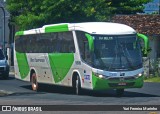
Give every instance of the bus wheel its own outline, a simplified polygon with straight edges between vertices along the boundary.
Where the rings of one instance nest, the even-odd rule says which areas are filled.
[[[77,76],[76,83],[76,93],[77,95],[81,95],[82,92],[80,80],[79,76]]]
[[[38,89],[38,84],[36,74],[37,73],[33,73],[31,78],[32,90],[37,91]]]
[[[116,89],[116,93],[118,96],[122,96],[124,93],[124,89]]]

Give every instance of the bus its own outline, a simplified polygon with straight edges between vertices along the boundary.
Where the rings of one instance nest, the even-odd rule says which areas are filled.
[[[37,92],[38,88],[38,84],[40,83],[71,87],[74,89],[75,94],[79,95],[82,94],[84,89],[100,91],[105,91],[109,89],[114,89],[117,95],[123,95],[124,89],[129,88],[141,88],[143,85],[143,69],[142,54],[139,37],[137,36],[141,37],[141,34],[139,34],[132,28],[126,25],[117,23],[103,22],[86,22],[82,23],[65,23],[46,25],[41,28],[31,29],[32,30],[20,31],[16,32],[15,37],[14,63],[15,73],[15,78],[22,80],[31,82],[32,89]]]

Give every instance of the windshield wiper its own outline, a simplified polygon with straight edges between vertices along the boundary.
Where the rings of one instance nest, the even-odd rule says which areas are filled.
[[[133,66],[131,61],[130,61],[128,57],[125,53],[123,46],[120,44],[120,46],[122,50],[123,54],[127,61],[129,66],[130,66],[131,69],[134,69],[134,66]],[[126,52],[128,52],[128,49],[125,47]]]
[[[115,51],[113,52],[115,52],[115,56],[112,61],[111,65],[109,66],[108,70],[112,69],[113,63],[114,65],[116,58],[117,60],[118,50],[118,44],[116,39]]]
[[[102,68],[106,68],[106,66],[99,55],[100,55],[99,52],[97,49],[95,49],[95,52],[94,54],[96,59],[99,61],[100,64],[100,63]],[[97,66],[94,64],[94,66]],[[95,54],[95,53],[97,53]],[[94,62],[93,63],[94,63]]]
[[[119,56],[120,60],[120,63],[119,63],[121,67],[122,68],[117,68],[115,69],[120,69],[123,70],[121,69],[127,70],[130,68],[133,69],[134,69],[134,67],[132,63],[129,59],[125,52],[126,51],[127,52],[128,52],[128,48],[127,50],[126,46],[124,51],[124,47],[120,44],[119,45],[117,40],[116,39],[115,52],[114,50],[115,54],[115,55],[113,59],[112,63],[109,68],[108,70],[114,69],[113,68],[113,66],[118,56]],[[122,56],[124,56],[129,66],[129,68],[128,67],[127,69],[125,64],[124,66],[125,66],[123,69],[122,66],[123,68],[122,63]]]

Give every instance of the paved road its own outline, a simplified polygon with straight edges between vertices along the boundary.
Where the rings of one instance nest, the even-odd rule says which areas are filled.
[[[35,92],[31,90],[31,87],[29,82],[25,82],[23,81],[17,80],[11,75],[9,79],[10,80],[4,80],[0,79],[0,93],[6,93],[9,95],[1,96],[0,99],[0,105],[31,105],[29,104],[40,105],[44,104],[49,105],[77,105],[90,105],[88,104],[95,105],[160,105],[160,83],[144,83],[144,84],[143,88],[137,89],[127,89],[123,97],[117,97],[114,90],[109,90],[105,92],[97,92],[99,93],[88,91],[84,93],[84,94],[80,96],[74,95],[70,88],[62,87],[58,87],[50,85],[41,85],[40,88],[41,88],[39,92]]]

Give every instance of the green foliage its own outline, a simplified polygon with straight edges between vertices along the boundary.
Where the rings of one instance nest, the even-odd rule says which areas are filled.
[[[160,77],[158,76],[153,76],[148,78],[147,78],[143,81],[148,82],[160,82]]]
[[[110,17],[111,15],[115,14],[119,14],[123,13],[126,14],[140,12],[144,9],[143,4],[144,4],[151,0],[7,0],[7,8],[11,15],[11,21],[15,23],[21,30],[34,28],[37,27],[41,27],[41,26],[46,24],[74,22],[78,22],[97,21],[107,21]]]
[[[150,2],[154,0],[112,0],[112,2],[111,6],[115,8],[113,12],[113,13],[118,14],[131,14],[142,13],[144,8],[144,4],[148,4],[146,3]]]

